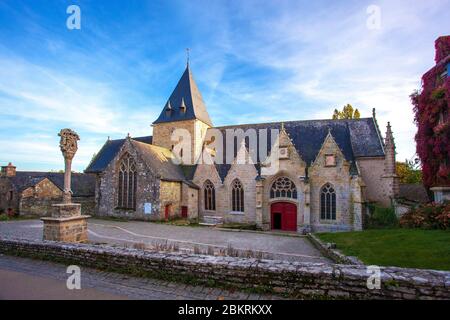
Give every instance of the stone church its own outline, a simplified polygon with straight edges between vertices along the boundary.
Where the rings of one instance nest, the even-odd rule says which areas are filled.
[[[384,139],[378,126],[374,111],[372,117],[348,120],[306,120],[214,127],[204,102],[188,65],[158,118],[153,123],[153,136],[107,140],[84,172],[96,175],[96,214],[100,216],[111,216],[145,220],[161,220],[179,217],[195,220],[205,224],[238,223],[254,225],[263,230],[281,230],[297,232],[322,231],[361,230],[367,203],[376,203],[383,206],[391,206],[398,192],[398,180],[395,170],[395,148],[393,136],[389,122]],[[189,139],[183,148],[176,150],[179,137],[173,138],[176,130],[182,130]],[[232,154],[231,161],[216,161],[219,154]],[[266,170],[268,159],[277,163],[275,170]],[[261,134],[250,137],[250,129],[268,134],[268,138]],[[250,154],[256,154],[252,161],[237,161],[238,157],[250,158]],[[216,150],[215,144],[223,142],[223,150]],[[238,140],[238,134],[243,132],[245,137]]]

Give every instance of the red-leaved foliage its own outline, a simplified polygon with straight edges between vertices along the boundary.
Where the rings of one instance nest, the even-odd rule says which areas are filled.
[[[448,229],[450,226],[450,203],[442,204],[430,203],[418,207],[404,214],[400,219],[400,226],[410,228],[438,229]]]
[[[416,92],[411,95],[411,100],[414,107],[415,119],[418,130],[415,137],[416,143],[416,151],[422,163],[423,182],[426,187],[438,186],[450,186],[450,114],[449,110],[450,106],[450,76],[446,74],[447,66],[450,62],[450,36],[446,36],[439,38],[436,42],[436,48],[439,52],[436,53],[436,58],[440,58],[436,66],[423,75],[421,92]],[[441,56],[447,54],[444,58]]]

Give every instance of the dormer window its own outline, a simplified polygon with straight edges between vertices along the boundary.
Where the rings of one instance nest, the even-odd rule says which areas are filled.
[[[170,116],[172,111],[172,107],[170,103],[170,101],[168,101],[166,105],[165,110],[167,116]]]
[[[186,112],[186,106],[184,100],[184,98],[182,98],[180,107],[180,111],[183,113]]]
[[[325,157],[325,166],[328,167],[332,167],[336,166],[336,158],[334,154],[326,154]]]

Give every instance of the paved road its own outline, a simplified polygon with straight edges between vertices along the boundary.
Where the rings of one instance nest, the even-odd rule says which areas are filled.
[[[114,273],[104,272],[88,268],[81,267],[81,290],[68,290],[65,283],[70,274],[66,273],[67,266],[50,262],[0,255],[0,299],[30,299],[47,300],[58,299],[62,300],[83,299],[149,299],[156,300],[192,299],[209,300],[248,299],[252,300],[265,299],[281,299],[276,296],[254,294],[197,286],[193,286],[146,278],[138,278]]]
[[[306,237],[295,237],[247,232],[223,231],[208,227],[199,227],[177,226],[155,223],[134,221],[122,222],[94,219],[90,219],[88,225],[90,242],[130,246],[141,244],[152,246],[163,243],[174,244],[181,250],[192,251],[197,248],[206,253],[209,246],[216,251],[226,249],[229,245],[243,253],[247,250],[251,250],[264,253],[264,258],[269,258],[296,261],[326,263],[330,262],[312,245]],[[0,222],[0,236],[34,239],[42,239],[42,222],[38,220],[24,220],[22,221]]]

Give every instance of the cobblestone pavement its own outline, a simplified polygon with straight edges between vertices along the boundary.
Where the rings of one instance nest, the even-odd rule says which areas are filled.
[[[297,237],[278,235],[247,232],[224,231],[208,227],[199,227],[177,226],[155,223],[134,221],[124,222],[94,219],[90,219],[88,224],[89,232],[89,238],[91,242],[130,246],[137,244],[144,244],[153,245],[160,243],[176,244],[180,250],[192,251],[196,247],[206,251],[209,246],[218,250],[226,249],[229,245],[242,251],[251,250],[265,253],[265,258],[269,258],[293,261],[327,263],[331,262],[321,254],[310,242],[306,237]],[[0,236],[33,239],[42,239],[42,222],[38,220],[24,220],[20,221],[0,222]]]
[[[78,299],[82,298],[91,299],[134,299],[169,300],[181,299],[196,300],[228,300],[232,299],[247,300],[274,299],[281,299],[281,297],[270,295],[263,295],[198,286],[194,286],[146,278],[140,278],[114,273],[100,271],[88,268],[81,267],[81,290],[68,290],[65,284],[70,274],[66,273],[66,265],[50,262],[0,255],[0,299]]]

